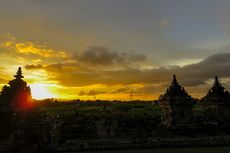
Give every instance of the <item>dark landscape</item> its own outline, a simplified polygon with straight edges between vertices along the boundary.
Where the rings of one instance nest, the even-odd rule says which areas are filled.
[[[32,100],[30,88],[25,81],[23,81],[22,69],[19,67],[14,79],[4,86],[1,92],[1,118],[0,122],[1,126],[0,136],[1,140],[0,150],[3,152],[7,151],[12,152],[39,152],[65,152],[111,150],[144,149],[163,148],[205,147],[230,146],[230,133],[229,129],[230,125],[230,94],[224,88],[216,77],[212,88],[208,91],[207,95],[200,99],[193,99],[178,82],[174,74],[172,82],[166,93],[161,95],[158,100],[152,101],[104,101],[100,100],[92,101],[73,100],[69,101],[59,101],[55,99],[36,100]]]

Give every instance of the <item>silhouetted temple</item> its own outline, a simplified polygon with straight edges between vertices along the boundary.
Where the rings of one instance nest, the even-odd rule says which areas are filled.
[[[207,117],[209,122],[223,123],[230,122],[230,96],[228,91],[226,91],[219,81],[217,76],[216,75],[215,80],[213,86],[209,91],[206,96],[201,99],[201,103],[203,104],[205,111]]]
[[[9,81],[8,85],[6,85],[2,88],[1,95],[1,103],[2,107],[0,107],[6,111],[8,111],[12,110],[18,112],[16,111],[26,110],[30,108],[32,104],[31,101],[32,101],[31,92],[30,88],[24,80],[21,79],[25,77],[22,75],[22,71],[20,66],[15,76],[14,74],[15,79]]]
[[[171,126],[184,125],[188,124],[192,122],[193,116],[192,109],[193,101],[190,95],[186,92],[184,88],[180,86],[176,79],[176,77],[174,74],[173,79],[173,80],[170,87],[167,90],[165,94],[161,95],[159,99],[161,107],[162,107],[162,123],[167,126]]]

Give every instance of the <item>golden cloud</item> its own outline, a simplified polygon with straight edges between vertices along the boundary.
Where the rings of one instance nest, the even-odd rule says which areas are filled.
[[[47,46],[33,43],[34,42],[27,41],[23,42],[19,41],[14,37],[13,36],[9,36],[8,40],[3,41],[3,42],[1,45],[1,47],[9,50],[12,52],[17,53],[23,55],[33,55],[46,58],[57,58],[55,57],[62,58],[67,58],[70,56],[67,52],[63,51],[59,51],[47,48]]]
[[[42,46],[34,46],[36,45],[30,42],[25,42],[27,43],[19,43],[15,44],[15,48],[18,53],[27,54],[31,54],[38,55],[44,57],[60,57],[65,58],[69,56],[64,52],[62,51],[55,51],[51,49],[46,49]]]

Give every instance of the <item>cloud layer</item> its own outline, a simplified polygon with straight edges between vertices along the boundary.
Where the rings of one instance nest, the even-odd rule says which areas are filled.
[[[64,87],[68,94],[75,95],[82,97],[113,95],[130,94],[131,91],[139,97],[137,98],[157,98],[167,87],[170,83],[172,74],[177,74],[180,83],[193,94],[197,97],[204,95],[212,78],[217,75],[227,81],[230,77],[230,73],[228,69],[230,66],[230,53],[221,53],[210,56],[196,63],[183,66],[174,65],[168,66],[154,66],[146,54],[142,54],[131,51],[121,52],[123,51],[112,51],[105,47],[91,47],[85,50],[74,53],[52,49],[46,46],[30,42],[31,41],[22,42],[13,37],[12,38],[2,42],[1,45],[2,52],[0,54],[7,59],[14,61],[16,64],[19,60],[23,64],[28,73],[31,77],[29,78],[31,82],[38,82],[40,76],[44,76],[40,79],[47,83],[51,82],[57,85],[60,89]],[[229,87],[226,81],[223,83],[228,87]],[[0,82],[5,82],[5,79],[1,79]],[[196,88],[196,92],[191,90]],[[98,85],[103,87],[98,88]]]
[[[179,80],[182,85],[188,88],[207,86],[207,82],[216,75],[217,75],[224,79],[226,78],[230,78],[230,73],[228,70],[230,66],[230,53],[216,54],[206,58],[200,62],[188,65],[182,67],[176,66],[153,68],[144,69],[140,65],[140,63],[145,63],[147,58],[143,55],[123,53],[111,52],[105,48],[93,48],[74,56],[75,61],[43,65],[26,65],[25,68],[29,70],[40,69],[44,69],[49,75],[48,80],[53,80],[66,87],[78,87],[91,86],[97,84],[105,85],[105,90],[111,86],[122,85],[123,87],[106,92],[107,91],[94,90],[80,91],[78,95],[99,95],[107,93],[112,94],[118,93],[121,91],[128,93],[130,90],[129,86],[137,84],[142,86],[135,87],[135,93],[139,92],[145,94],[159,94],[170,84],[172,74],[177,74]],[[106,69],[107,65],[112,69]],[[130,66],[132,65],[136,65],[136,67]],[[116,67],[117,69],[111,68]]]
[[[88,64],[92,66],[104,66],[102,67],[108,66],[112,67],[113,66],[125,66],[130,67],[134,65],[132,64],[136,64],[145,62],[146,58],[146,56],[142,54],[138,54],[134,52],[122,52],[124,53],[116,52],[112,52],[107,49],[103,47],[93,47],[79,54],[75,54],[75,56],[76,60],[80,63]]]

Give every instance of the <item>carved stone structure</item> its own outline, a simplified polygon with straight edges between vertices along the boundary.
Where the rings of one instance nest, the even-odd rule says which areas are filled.
[[[15,112],[19,112],[23,111],[28,110],[32,107],[32,101],[31,92],[30,88],[24,80],[21,79],[25,77],[22,75],[22,71],[20,66],[17,71],[16,75],[13,76],[16,78],[10,81],[9,81],[8,85],[6,85],[2,88],[1,95],[1,110],[2,108],[4,112],[12,110]]]
[[[168,127],[184,125],[188,125],[192,122],[193,118],[192,107],[194,102],[190,95],[186,92],[184,88],[180,86],[176,79],[176,77],[174,74],[173,79],[173,80],[170,87],[167,89],[166,93],[160,96],[159,101],[162,108],[162,124]]]
[[[215,81],[212,88],[209,91],[206,96],[201,99],[201,103],[203,104],[204,108],[206,114],[205,115],[207,118],[208,122],[216,123],[230,123],[230,97],[229,92],[225,90],[225,89],[220,83],[217,76],[215,77]]]

